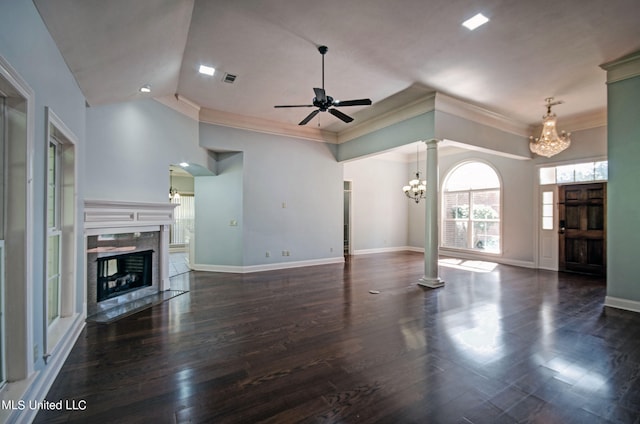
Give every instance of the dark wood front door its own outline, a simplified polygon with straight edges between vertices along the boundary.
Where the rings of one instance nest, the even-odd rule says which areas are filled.
[[[606,271],[606,183],[594,183],[559,186],[559,233],[559,270],[568,271],[604,275]]]

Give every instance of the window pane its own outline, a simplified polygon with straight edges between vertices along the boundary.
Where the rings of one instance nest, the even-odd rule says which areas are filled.
[[[560,183],[574,182],[574,165],[567,165],[565,166],[558,166],[556,169],[557,182]]]
[[[551,204],[547,204],[543,205],[543,216],[546,217],[552,217],[553,215],[553,205]]]
[[[47,181],[47,226],[51,228],[55,227],[56,215],[55,217],[56,199],[56,145],[52,143],[49,144],[48,158]]]
[[[447,179],[445,191],[453,191],[479,189],[492,188],[500,187],[500,183],[497,174],[489,165],[479,162],[470,162],[460,166],[453,171]]]
[[[472,192],[473,199],[472,201],[473,207],[473,219],[499,219],[499,190],[493,191]]]
[[[59,315],[59,278],[57,276],[47,281],[47,294],[48,298],[47,302],[47,306],[48,324],[51,324]]]
[[[556,182],[556,171],[555,167],[549,167],[545,168],[541,168],[539,177],[540,181],[540,185],[551,184],[555,184]]]
[[[467,248],[467,241],[468,237],[467,232],[467,221],[445,221],[443,228],[443,244],[445,247],[456,248]]]
[[[575,177],[575,182],[591,181],[595,180],[594,179],[594,165],[593,161],[588,163],[578,164],[574,165]]]
[[[601,162],[596,162],[594,168],[594,176],[595,180],[607,180],[608,178],[608,161],[599,161]]]
[[[543,217],[542,220],[542,229],[545,230],[553,230],[553,217]]]
[[[60,235],[48,236],[47,249],[47,274],[48,278],[52,277],[59,274],[59,253]]]
[[[463,192],[461,193],[444,193],[444,212],[445,218],[450,219],[467,219],[469,216],[469,192]]]
[[[473,249],[483,250],[491,252],[499,252],[499,222],[475,221],[473,223]]]
[[[545,191],[547,192],[543,192],[543,204],[552,204],[553,202],[553,192],[549,191]]]

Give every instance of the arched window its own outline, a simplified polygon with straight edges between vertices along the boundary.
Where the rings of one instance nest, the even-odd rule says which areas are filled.
[[[501,186],[499,177],[493,168],[484,162],[466,162],[456,167],[446,176],[442,194],[442,233],[441,242],[443,248],[466,249],[491,253],[501,253]]]

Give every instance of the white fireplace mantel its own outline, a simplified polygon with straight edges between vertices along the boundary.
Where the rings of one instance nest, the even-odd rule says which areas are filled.
[[[160,231],[159,262],[160,272],[159,291],[169,290],[169,227],[174,221],[174,209],[179,205],[168,203],[157,203],[127,202],[103,200],[84,200],[84,230],[85,236],[133,232]]]
[[[137,226],[171,225],[174,220],[174,208],[178,205],[169,203],[157,203],[125,202],[101,200],[85,200],[84,205],[84,229],[103,228],[115,228]]]

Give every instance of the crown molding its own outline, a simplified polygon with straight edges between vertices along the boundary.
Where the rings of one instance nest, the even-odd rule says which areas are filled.
[[[166,96],[154,98],[157,102],[161,103],[186,116],[197,121],[199,118],[200,106],[186,98],[176,94],[172,96]]]
[[[622,57],[616,60],[602,64],[599,66],[607,72],[607,84],[616,82],[635,77],[640,76],[640,51],[637,51]]]
[[[335,133],[318,129],[316,128],[285,124],[259,118],[246,116],[212,109],[202,108],[199,115],[200,122],[217,125],[246,130],[282,136],[293,137],[314,141],[330,143],[334,144],[337,143],[337,137]]]
[[[438,92],[435,99],[435,107],[437,111],[446,113],[498,129],[506,132],[525,137],[529,137],[529,126],[497,113]]]
[[[398,108],[374,118],[358,124],[354,125],[347,129],[338,133],[337,142],[340,144],[359,137],[384,128],[394,124],[434,110],[435,108],[435,92],[409,103],[401,108]]]
[[[309,127],[303,127],[201,107],[188,99],[179,95],[158,97],[153,99],[190,118],[200,122],[275,135],[291,137],[334,144],[343,143],[389,126],[434,110],[446,113],[524,137],[539,132],[541,125],[526,125],[505,116],[441,93],[436,91],[405,105],[366,121],[354,125],[338,133]],[[606,108],[579,115],[563,118],[561,124],[568,131],[577,131],[606,126],[607,122]],[[629,58],[619,62],[626,63],[635,59]],[[636,64],[640,72],[640,60]],[[639,54],[635,58],[640,59]]]
[[[607,125],[607,112],[606,108],[604,108],[582,114],[565,117],[557,121],[558,131],[563,130],[566,132],[573,132],[608,126]],[[530,125],[529,128],[529,133],[538,137],[542,129],[542,120],[540,124]]]
[[[572,131],[577,131],[606,126],[607,124],[607,108],[603,108],[582,114],[567,117],[562,120],[562,125]]]

